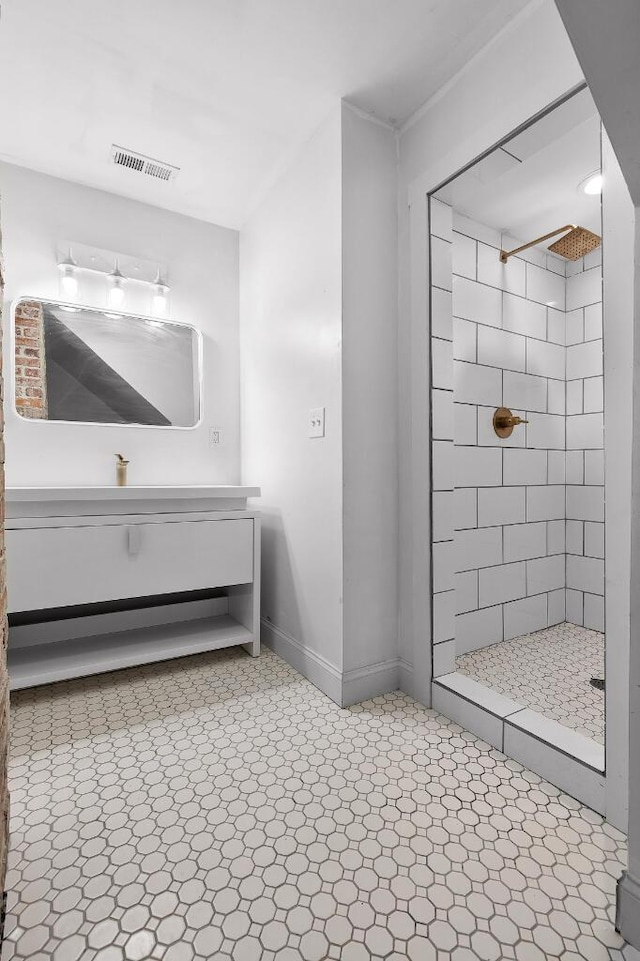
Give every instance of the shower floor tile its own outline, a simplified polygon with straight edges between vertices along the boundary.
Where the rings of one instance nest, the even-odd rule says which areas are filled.
[[[600,743],[604,744],[604,692],[590,686],[591,677],[604,677],[604,634],[565,622],[550,628],[485,647],[456,658],[456,669],[497,692],[503,694],[549,718]]]
[[[537,961],[552,958],[628,961],[638,957],[613,930],[615,884],[626,862],[624,836],[598,815],[435,712],[397,692],[342,710],[269,650],[255,661],[242,652],[224,651],[18,693],[12,699],[11,842],[4,960],[37,961],[369,961],[474,961],[478,959]]]

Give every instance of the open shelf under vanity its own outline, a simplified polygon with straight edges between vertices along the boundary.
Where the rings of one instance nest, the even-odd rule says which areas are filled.
[[[254,493],[254,488],[174,488],[105,490],[8,491],[7,529],[9,633],[8,664],[11,690],[15,690],[241,645],[254,657],[259,653],[260,520],[257,513],[246,509],[246,498]]]
[[[8,660],[11,691],[69,679],[211,651],[238,645],[250,645],[253,641],[253,633],[229,614],[217,612],[211,616],[107,632],[99,634],[34,643],[33,629],[31,633],[31,642],[21,643],[25,628],[12,628]],[[220,611],[228,608],[228,598],[221,598],[217,605]],[[48,622],[47,627],[53,630],[69,622]]]

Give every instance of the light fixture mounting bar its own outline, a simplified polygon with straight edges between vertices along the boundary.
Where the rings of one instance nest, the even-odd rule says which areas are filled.
[[[158,276],[166,279],[168,275],[166,264],[162,262],[145,260],[134,256],[116,251],[98,248],[64,239],[58,243],[56,253],[58,263],[66,260],[71,247],[77,268],[107,275],[113,271],[116,260],[120,270],[127,280],[136,281],[148,284],[155,284]]]

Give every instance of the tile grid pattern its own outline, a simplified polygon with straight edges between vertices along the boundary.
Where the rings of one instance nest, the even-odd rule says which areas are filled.
[[[566,456],[567,580],[566,605],[568,621],[604,632],[604,532],[603,365],[602,257],[599,249],[578,262],[567,262],[566,298],[567,382],[567,452]]]
[[[545,267],[519,257],[502,266],[498,258],[502,235],[454,214],[450,207],[431,199],[432,262],[432,341],[434,524],[434,578],[443,587],[437,564],[450,563],[445,616],[439,615],[441,631],[434,630],[436,643],[446,643],[434,657],[435,675],[452,669],[453,647],[458,654],[565,620],[565,429],[564,264],[550,255],[549,261],[561,274],[546,268],[546,256],[533,252]],[[502,403],[531,421],[504,440],[497,438],[492,427],[493,410]],[[450,363],[442,364],[445,331],[450,335]],[[436,616],[445,606],[444,596],[434,600]],[[453,292],[445,302],[437,284]],[[438,545],[444,536],[451,538],[446,549]],[[446,511],[451,516],[448,529],[443,522]]]
[[[599,630],[603,629],[604,560],[594,556],[603,543],[604,487],[594,487],[598,468],[602,476],[602,413],[583,412],[566,416],[567,369],[582,385],[594,381],[589,404],[596,405],[597,385],[587,364],[602,364],[602,340],[567,347],[566,296],[576,312],[572,329],[578,330],[577,314],[590,313],[589,334],[597,329],[598,304],[577,308],[584,299],[592,301],[601,289],[599,251],[584,261],[581,285],[565,277],[565,262],[535,248],[501,266],[497,250],[520,242],[458,215],[446,205],[431,199],[433,564],[434,598],[434,676],[453,670],[454,655],[565,621],[567,576],[570,584],[571,620]],[[491,422],[493,411],[501,402],[530,421],[505,440],[495,437]],[[577,528],[589,535],[589,556],[567,555],[567,516],[571,516],[572,547],[578,543]],[[574,485],[566,488],[567,470],[580,457],[591,473],[571,474]],[[588,356],[567,353],[587,347]],[[578,453],[577,445],[592,448]]]
[[[239,651],[225,651],[20,693],[14,700],[11,777],[13,795],[9,922],[2,958],[35,961],[204,961],[363,961],[386,958],[390,961],[542,961],[553,956],[570,961],[638,961],[612,928],[615,883],[625,863],[624,837],[603,819],[461,728],[397,692],[342,710],[270,651],[255,661]]]
[[[602,677],[604,670],[604,637],[602,633],[571,624],[566,623],[487,647],[456,658],[456,671],[463,673],[496,692],[502,694],[575,731],[604,745],[605,718],[604,713],[604,692],[594,689],[589,682],[593,676]]]
[[[472,448],[462,447],[456,459],[454,505],[477,498],[477,517],[456,518],[456,576],[456,645],[458,653],[481,646],[488,640],[506,639],[564,620],[565,552],[564,523],[564,450],[565,444],[564,391],[564,263],[555,257],[535,252],[537,263],[514,256],[503,266],[498,258],[502,237],[463,219],[453,230],[454,418],[458,431],[453,435],[456,446],[476,443]],[[476,403],[494,379],[497,385],[493,395],[529,421],[506,439],[497,438],[491,425],[494,406],[481,407]],[[489,457],[502,472],[495,487],[475,487],[492,480],[476,467]],[[464,435],[469,409],[477,421],[477,436]],[[484,242],[468,235],[469,230],[484,237]],[[505,237],[505,247],[512,248],[511,240]]]

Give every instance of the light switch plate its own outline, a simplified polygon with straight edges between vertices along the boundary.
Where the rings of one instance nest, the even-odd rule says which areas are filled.
[[[325,407],[310,409],[309,414],[308,436],[311,438],[321,438],[325,436]]]

